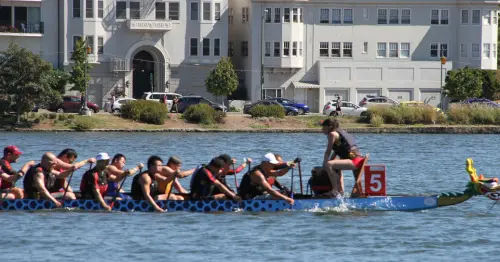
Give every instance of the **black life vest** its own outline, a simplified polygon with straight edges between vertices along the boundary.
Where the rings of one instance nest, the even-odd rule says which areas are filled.
[[[35,185],[35,174],[42,171],[44,175],[44,181],[45,187],[50,193],[57,192],[58,188],[55,187],[56,178],[50,171],[43,169],[41,165],[37,163],[37,165],[31,167],[26,174],[23,181],[24,191],[26,198],[31,199],[40,199],[41,195],[39,189]]]
[[[340,159],[352,159],[360,155],[360,154],[354,139],[353,136],[352,136],[342,129],[341,130],[340,128],[335,131],[339,134],[339,139],[335,141],[332,147],[333,151],[338,155]]]
[[[240,183],[240,185],[238,189],[238,195],[240,195],[242,199],[251,199],[257,196],[262,195],[266,192],[264,188],[260,185],[257,185],[251,182],[251,174],[252,174],[258,170],[263,174],[265,175],[264,171],[261,169],[260,165],[258,165],[244,175]]]
[[[145,198],[143,193],[141,184],[139,182],[140,177],[144,174],[148,174],[148,175],[151,179],[150,192],[150,196],[154,198],[158,195],[160,194],[158,190],[158,183],[155,178],[154,175],[149,174],[149,173],[150,172],[146,171],[145,172],[138,174],[134,176],[131,188],[131,197],[135,200],[144,200]]]
[[[213,183],[211,178],[216,179],[207,167],[204,165],[198,169],[192,176],[190,187],[191,189],[190,195],[191,199],[206,199],[211,197],[214,193],[216,188]]]
[[[81,181],[80,188],[82,199],[94,199],[95,197],[93,193],[93,186],[97,186],[98,191],[104,198],[108,188],[108,184],[107,175],[104,171],[98,172],[95,168],[85,172],[83,176]],[[95,178],[97,175],[97,185],[95,185]]]

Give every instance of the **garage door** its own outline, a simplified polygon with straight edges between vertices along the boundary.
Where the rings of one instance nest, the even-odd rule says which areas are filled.
[[[420,100],[421,101],[423,102],[437,107],[440,103],[440,92],[438,91],[421,91]]]
[[[405,101],[409,101],[413,100],[413,90],[403,90],[399,89],[393,90],[389,89],[389,98],[400,102]]]
[[[370,95],[376,96],[381,94],[381,90],[379,89],[357,89],[356,101],[354,101],[354,104],[359,104],[359,103],[365,96]]]
[[[331,100],[336,100],[338,95],[339,96],[340,96],[342,100],[350,101],[349,100],[349,94],[348,90],[332,89],[329,89],[325,90],[325,98],[324,105],[325,103]]]

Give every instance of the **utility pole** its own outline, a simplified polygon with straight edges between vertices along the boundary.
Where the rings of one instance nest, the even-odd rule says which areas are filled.
[[[261,59],[260,78],[260,100],[263,100],[264,98],[263,90],[264,78],[264,50],[265,46],[264,35],[264,28],[265,18],[268,12],[267,13],[267,9],[264,9],[264,12],[262,13],[261,26]]]
[[[443,75],[442,73],[443,69],[443,65],[445,65],[447,61],[446,57],[445,56],[441,56],[440,61],[440,106],[442,111],[446,110],[445,109],[444,103],[445,99],[444,100],[443,83]]]
[[[92,52],[92,48],[89,46],[87,46],[85,50],[86,50],[85,65],[84,73],[85,85],[84,104],[82,108],[81,113],[83,115],[90,116],[91,114],[91,112],[87,105],[88,101],[88,82],[86,78],[87,74],[88,62],[88,55]]]

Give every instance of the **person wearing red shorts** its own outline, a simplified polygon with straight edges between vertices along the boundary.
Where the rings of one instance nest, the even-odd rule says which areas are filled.
[[[322,132],[328,137],[328,144],[324,154],[323,166],[327,172],[332,186],[332,190],[331,192],[332,196],[343,195],[344,191],[344,184],[341,170],[353,170],[353,173],[361,168],[364,162],[365,158],[362,157],[360,153],[353,137],[345,131],[339,127],[339,122],[334,119],[328,119],[322,122]]]

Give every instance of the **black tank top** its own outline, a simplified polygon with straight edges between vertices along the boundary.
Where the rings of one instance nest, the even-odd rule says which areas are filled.
[[[333,151],[342,159],[351,159],[356,156],[360,155],[360,153],[355,142],[354,138],[344,130],[339,128],[335,131],[339,134],[339,140],[335,141],[332,147]]]
[[[204,165],[196,171],[192,176],[191,184],[190,185],[191,191],[190,193],[191,199],[206,199],[211,197],[214,193],[216,188],[212,181],[210,180],[209,176],[213,177],[212,173]]]
[[[246,173],[243,177],[240,183],[240,185],[238,189],[238,196],[239,194],[242,199],[251,199],[257,196],[262,195],[263,195],[265,191],[262,187],[263,186],[253,184],[251,180],[251,174],[258,170],[263,174],[265,174],[263,170],[261,168],[259,164],[258,166],[254,167],[251,171]]]
[[[35,185],[35,181],[34,177],[37,172],[42,171],[44,175],[44,183],[47,190],[51,193],[56,191],[59,189],[55,189],[55,184],[56,180],[55,176],[48,171],[42,168],[43,167],[39,164],[31,167],[26,174],[23,182],[24,190],[26,198],[31,199],[39,199],[41,195],[38,189]]]
[[[150,186],[150,196],[154,198],[156,196],[159,194],[158,187],[158,182],[155,180],[154,175],[149,174],[146,170],[145,172],[139,174],[135,176],[134,176],[131,189],[131,197],[135,200],[144,200],[145,198],[143,193],[141,184],[139,182],[140,177],[144,174],[148,174],[152,181],[151,185]]]

